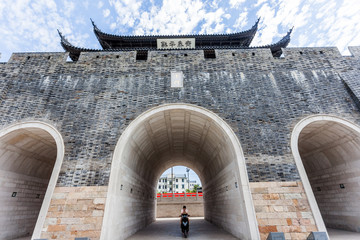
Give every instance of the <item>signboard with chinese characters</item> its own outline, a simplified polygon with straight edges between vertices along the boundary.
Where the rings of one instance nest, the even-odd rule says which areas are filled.
[[[178,39],[157,39],[157,49],[195,49],[195,38],[180,38]]]

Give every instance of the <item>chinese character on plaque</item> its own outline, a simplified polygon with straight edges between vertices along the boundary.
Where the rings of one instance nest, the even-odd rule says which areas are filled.
[[[170,39],[157,39],[157,48],[160,49],[195,49],[195,38],[181,38],[177,39],[174,38]]]

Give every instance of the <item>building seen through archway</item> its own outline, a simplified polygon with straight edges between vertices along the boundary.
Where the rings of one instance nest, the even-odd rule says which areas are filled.
[[[184,166],[175,166],[166,170],[160,177],[158,181],[157,188],[157,193],[184,193],[197,192],[198,190],[202,191],[201,182],[197,174],[191,169]]]

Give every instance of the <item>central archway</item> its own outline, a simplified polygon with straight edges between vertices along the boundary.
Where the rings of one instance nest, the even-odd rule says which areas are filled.
[[[223,228],[237,237],[244,239],[259,239],[257,224],[249,188],[247,173],[243,153],[238,139],[230,127],[217,115],[203,108],[187,104],[169,104],[154,108],[142,114],[131,123],[121,136],[115,148],[112,165],[103,224],[102,228],[101,239],[124,239],[146,226],[155,220],[156,198],[156,189],[158,178],[163,171],[174,165],[185,165],[193,169],[202,180],[204,193],[205,219]]]

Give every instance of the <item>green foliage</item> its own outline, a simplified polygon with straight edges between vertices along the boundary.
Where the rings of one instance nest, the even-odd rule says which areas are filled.
[[[185,193],[196,193],[198,188],[199,188],[201,187],[197,184],[195,184],[193,188],[194,189],[190,191],[189,189],[184,190],[187,192]]]
[[[195,192],[193,193],[197,192],[197,190],[200,186],[197,184],[195,184],[192,192]]]

